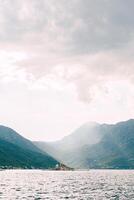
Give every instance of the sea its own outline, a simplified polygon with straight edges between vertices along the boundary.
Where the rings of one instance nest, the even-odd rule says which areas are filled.
[[[65,200],[67,199],[80,200],[134,200],[134,170],[100,170],[78,171],[56,171],[34,170],[4,170],[0,172],[0,199],[5,200],[38,200],[42,199],[47,200]]]

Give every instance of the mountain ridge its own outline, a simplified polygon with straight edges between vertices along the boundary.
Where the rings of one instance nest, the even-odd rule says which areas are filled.
[[[82,144],[82,139],[80,144],[73,148],[69,148],[69,145],[66,143],[68,147],[64,148],[64,143],[61,142],[65,140],[65,138],[58,143],[59,142],[53,143],[45,143],[35,142],[36,145],[43,150],[44,148],[46,152],[47,152],[54,157],[59,159],[60,160],[64,163],[71,167],[80,168],[110,168],[114,169],[118,168],[122,169],[125,168],[134,168],[134,161],[133,157],[134,153],[134,147],[133,149],[134,143],[133,144],[134,138],[134,119],[129,119],[129,120],[116,123],[117,124],[98,124],[92,129],[89,128],[89,132],[86,133],[87,138],[87,142],[83,143]],[[94,133],[101,136],[98,141],[96,139],[96,143],[91,141],[93,139]],[[76,140],[77,142],[79,135],[79,129],[77,129],[76,132],[77,137]],[[86,130],[84,128],[83,131],[82,135],[85,135],[84,131]],[[72,136],[73,140],[75,139]]]
[[[0,125],[0,167],[3,168],[42,168],[46,169],[50,168],[54,168],[58,162],[58,161],[51,156],[47,153],[41,150],[36,146],[29,140],[25,138],[12,129],[8,127]]]

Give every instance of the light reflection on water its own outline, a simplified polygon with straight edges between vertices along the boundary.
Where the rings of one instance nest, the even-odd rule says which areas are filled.
[[[22,199],[29,200],[37,200],[41,199],[50,200],[70,199],[81,200],[104,200],[108,199],[115,200],[134,200],[134,170],[121,170],[123,171],[115,170],[101,170],[79,171],[66,172],[56,171],[52,171],[30,170],[7,170],[5,171],[0,171],[0,199],[9,200],[24,200]]]

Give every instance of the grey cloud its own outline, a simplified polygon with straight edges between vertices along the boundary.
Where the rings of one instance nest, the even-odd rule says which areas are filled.
[[[1,20],[0,37],[0,41],[6,40],[13,42],[25,39],[27,42],[27,36],[32,33],[35,37],[32,39],[38,41],[38,34],[42,31],[42,38],[40,38],[40,42],[45,41],[44,36],[45,38],[47,34],[47,40],[54,42],[63,43],[64,45],[60,50],[61,52],[65,52],[70,54],[83,53],[98,51],[105,49],[118,48],[125,44],[133,38],[134,24],[134,17],[133,10],[134,2],[131,0],[126,1],[124,0],[112,0],[114,1],[106,0],[93,0],[95,1],[87,0],[75,0],[69,1],[59,0],[56,4],[54,0],[23,0],[25,1],[18,0],[6,1],[0,1],[1,7],[0,9],[1,13]],[[54,50],[52,46],[50,50]]]
[[[25,52],[29,55],[27,59],[17,63],[16,65],[27,70],[28,73],[32,73],[35,77],[46,76],[46,74],[54,74],[56,66],[62,66],[65,70],[63,77],[66,81],[71,82],[75,84],[79,93],[79,97],[85,101],[91,100],[93,95],[92,88],[96,85],[98,88],[100,84],[102,84],[111,79],[133,79],[133,49],[132,45],[134,40],[134,15],[133,11],[134,3],[132,0],[70,0],[37,0],[5,0],[0,2],[0,43],[3,48],[8,44],[7,49],[16,49],[21,52]],[[70,75],[71,70],[75,72]]]
[[[134,4],[131,0],[126,2],[127,1],[116,0],[118,1],[111,1],[105,0],[101,1],[95,0],[97,1],[91,1],[85,0],[87,1],[78,1],[80,2],[79,7],[78,17],[82,20],[82,27],[78,28],[72,35],[75,46],[74,48],[78,50],[80,53],[84,52],[84,53],[92,51],[101,51],[107,49],[111,49],[122,48],[122,46],[128,42],[132,39],[133,39],[134,25],[134,16],[132,7],[133,8]]]

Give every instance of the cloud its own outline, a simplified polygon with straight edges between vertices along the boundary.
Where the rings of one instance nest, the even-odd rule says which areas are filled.
[[[56,76],[56,81],[61,80],[74,84],[77,90],[79,99],[85,102],[90,102],[94,97],[94,90],[98,88],[104,92],[107,81],[125,80],[133,82],[133,57],[134,25],[133,21],[134,17],[133,10],[134,2],[122,0],[93,0],[95,1],[87,0],[74,0],[70,1],[60,0],[55,4],[55,0],[23,0],[0,1],[0,45],[9,55],[13,50],[17,57],[16,51],[22,55],[26,54],[26,57],[14,62],[14,66],[28,74],[27,77],[31,76],[35,79],[39,80],[46,79],[53,81],[53,77]]]
[[[23,133],[28,137],[34,139],[56,139],[68,134],[74,129],[86,121],[113,122],[133,118],[134,82],[134,17],[133,9],[134,3],[132,0],[72,0],[57,0],[59,1],[51,0],[0,0],[0,92],[0,97],[1,101],[0,106],[0,117],[1,123],[10,126]]]
[[[0,41],[9,41],[13,43],[15,41],[20,42],[21,40],[30,43],[31,39],[33,43],[41,45],[46,45],[44,44],[49,42],[50,50],[56,50],[53,44],[58,43],[63,44],[61,52],[70,53],[84,53],[106,49],[116,48],[123,45],[129,41],[133,38],[134,25],[133,20],[133,9],[134,3],[130,0],[127,1],[123,0],[112,0],[114,1],[106,0],[102,0],[101,2],[98,0],[93,1],[89,0],[81,1],[83,0],[72,0],[71,3],[63,0],[59,0],[55,5],[55,0],[38,0],[40,1],[32,0],[14,0],[12,1],[6,0],[1,2]]]

